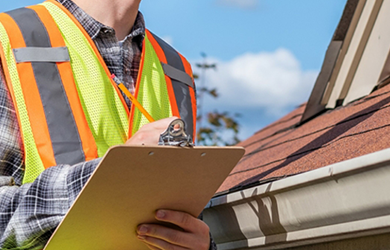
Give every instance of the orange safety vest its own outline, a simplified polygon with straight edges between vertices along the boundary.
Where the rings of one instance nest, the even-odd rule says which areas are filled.
[[[109,147],[124,142],[141,126],[146,123],[134,106],[129,111],[116,83],[110,78],[110,73],[94,43],[83,28],[67,9],[54,0],[48,0],[42,4],[19,9],[0,14],[0,54],[7,84],[13,100],[21,130],[25,152],[26,173],[30,168],[29,177],[23,182],[31,182],[46,168],[60,164],[73,164],[102,156]],[[156,120],[171,116],[178,116],[186,122],[186,131],[195,138],[196,106],[195,87],[191,67],[187,60],[163,40],[146,30],[138,78],[136,84],[135,96]],[[85,88],[86,84],[91,84],[99,81],[91,90],[100,89],[96,98]],[[151,87],[156,76],[163,80],[163,86]],[[77,32],[84,35],[76,36],[68,26],[77,27]],[[161,90],[158,97],[154,97],[155,89]],[[82,51],[78,51],[79,44],[85,47]],[[159,71],[163,72],[163,76],[158,77]],[[74,44],[71,39],[80,40]],[[101,132],[101,127],[106,130]]]

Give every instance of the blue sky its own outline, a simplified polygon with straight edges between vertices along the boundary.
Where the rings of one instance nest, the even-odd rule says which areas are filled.
[[[224,60],[228,60],[246,52],[273,51],[281,47],[291,50],[297,58],[301,61],[303,69],[318,69],[321,65],[321,59],[338,22],[345,4],[346,0],[207,0],[185,1],[181,0],[157,1],[144,0],[141,5],[141,9],[145,15],[148,28],[161,36],[172,37],[174,46],[191,58],[196,58],[201,51]],[[248,2],[248,7],[240,6],[240,2]]]
[[[185,1],[181,0],[159,1],[144,0],[141,6],[148,28],[163,37],[186,56],[192,63],[201,62],[200,52],[207,53],[210,62],[217,62],[217,71],[210,70],[206,73],[205,84],[211,88],[216,87],[220,93],[218,100],[208,99],[204,100],[206,110],[225,110],[242,115],[239,119],[241,126],[240,138],[245,139],[263,127],[280,118],[308,99],[314,83],[321,67],[325,53],[342,14],[346,0],[207,0]],[[194,72],[201,73],[195,67]]]
[[[217,100],[205,99],[205,110],[228,111],[241,114],[240,122],[241,126],[240,138],[245,139],[261,128],[278,119],[292,110],[298,105],[306,101],[320,69],[328,45],[341,16],[346,0],[179,0],[143,0],[141,7],[148,28],[170,43],[193,63],[200,62],[202,52],[207,54],[209,62],[217,62],[217,71],[208,71],[205,76],[205,85],[218,88],[220,96]],[[34,0],[19,0],[17,1],[1,1],[0,12],[14,8],[41,2]],[[195,72],[200,72],[194,67]]]

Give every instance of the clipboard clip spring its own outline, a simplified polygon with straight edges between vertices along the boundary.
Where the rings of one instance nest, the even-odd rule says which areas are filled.
[[[163,132],[160,136],[160,137],[158,145],[178,146],[185,147],[190,147],[194,146],[191,135],[187,134],[185,131],[185,124],[184,120],[180,119],[174,119],[169,125],[166,131]]]

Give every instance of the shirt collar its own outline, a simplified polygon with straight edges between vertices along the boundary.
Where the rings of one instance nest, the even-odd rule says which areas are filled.
[[[68,9],[84,28],[91,38],[91,39],[95,39],[98,35],[100,31],[109,30],[113,31],[113,28],[105,25],[96,20],[84,11],[71,0],[56,0],[60,3],[67,9]],[[140,36],[143,38],[145,35],[145,23],[144,18],[141,12],[138,12],[135,22],[131,31],[127,37],[123,40],[130,38],[134,38]],[[142,46],[142,39],[138,39],[140,43],[139,46]]]

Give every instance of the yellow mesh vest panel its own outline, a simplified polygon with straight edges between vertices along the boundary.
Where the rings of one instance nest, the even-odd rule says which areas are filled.
[[[98,147],[98,155],[102,157],[109,147],[124,143],[127,138],[127,131],[129,126],[127,113],[110,80],[84,35],[67,15],[60,8],[49,2],[42,3],[51,14],[58,25],[69,51],[71,63],[76,85],[85,115]],[[165,80],[165,76],[158,57],[146,36],[145,41],[145,50],[143,70],[140,83],[137,87],[138,100],[152,116],[156,120],[172,116],[168,93]],[[23,183],[33,182],[44,169],[43,165],[36,147],[32,132],[13,54],[10,48],[7,34],[4,28],[0,23],[0,40],[3,45],[7,64],[15,94],[18,110],[20,117],[25,150],[25,162],[26,170]],[[134,120],[132,134],[149,121],[135,108],[134,115]]]
[[[159,59],[152,45],[148,39],[147,35],[145,36],[144,51],[145,51],[143,68],[140,82],[136,92],[137,99],[155,120],[166,118],[172,116],[172,112],[169,100],[169,97],[164,73]],[[132,130],[132,134],[138,131],[141,127],[149,122],[138,109],[134,109],[133,125]]]
[[[84,35],[73,21],[58,7],[54,4],[49,2],[42,3],[48,10],[57,24],[63,36],[70,55],[72,70],[83,109],[88,123],[96,142],[99,157],[104,155],[108,148],[112,146],[124,143],[128,138],[127,134],[129,125],[127,112],[122,102],[113,86],[109,77],[106,73]]]
[[[0,40],[3,47],[5,58],[2,59],[6,61],[8,70],[10,74],[11,79],[14,92],[16,104],[18,111],[21,124],[21,132],[23,137],[25,160],[24,164],[27,166],[24,174],[23,183],[29,183],[33,182],[40,173],[44,170],[44,166],[39,155],[35,142],[32,131],[28,115],[20,81],[18,72],[16,66],[14,56],[12,50],[10,46],[10,42],[6,31],[3,25],[0,22]]]

